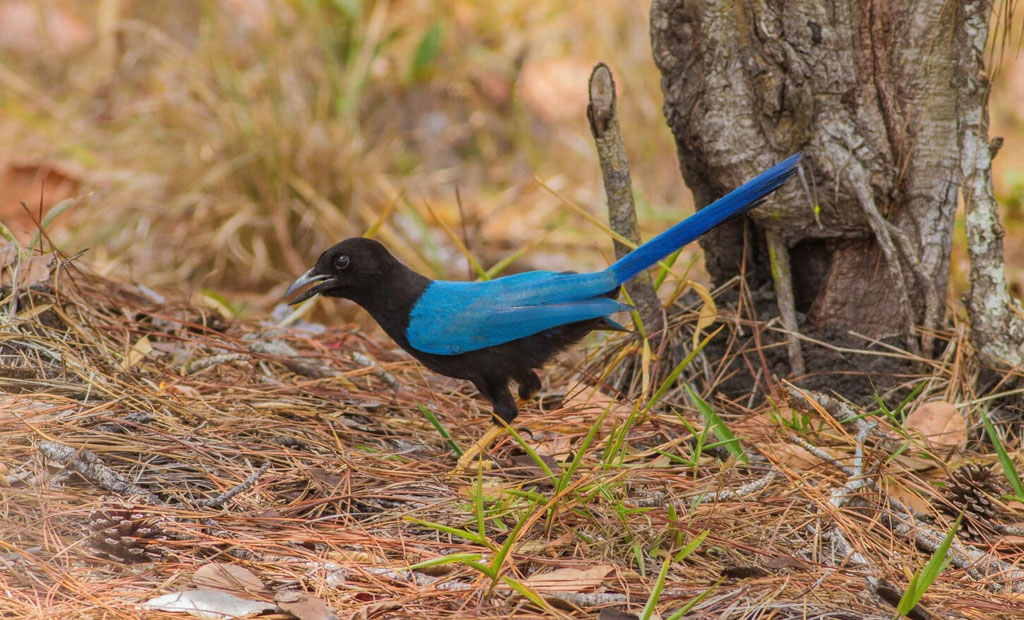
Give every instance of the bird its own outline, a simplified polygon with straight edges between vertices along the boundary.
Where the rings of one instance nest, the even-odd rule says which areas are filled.
[[[757,207],[796,171],[802,154],[796,153],[628,253],[606,269],[587,273],[545,271],[530,271],[483,281],[435,281],[405,266],[379,241],[361,237],[347,238],[324,251],[313,266],[288,286],[284,297],[291,306],[317,295],[349,299],[367,311],[392,340],[426,367],[439,374],[471,382],[492,407],[493,415],[490,428],[459,458],[454,472],[465,472],[505,430],[518,415],[518,405],[510,390],[510,383],[516,382],[521,403],[538,394],[542,383],[535,370],[594,330],[626,330],[610,316],[633,308],[616,300],[621,285],[708,231]]]

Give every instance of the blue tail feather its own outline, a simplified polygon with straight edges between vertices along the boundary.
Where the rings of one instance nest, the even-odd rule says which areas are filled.
[[[802,154],[796,154],[777,164],[728,194],[700,210],[690,217],[655,237],[628,254],[607,269],[615,275],[617,283],[621,284],[730,218],[740,215],[757,206],[760,200],[778,188],[796,171]]]

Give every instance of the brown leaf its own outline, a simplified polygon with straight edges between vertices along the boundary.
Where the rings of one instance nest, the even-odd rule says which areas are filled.
[[[315,482],[319,488],[320,492],[325,495],[332,495],[338,492],[344,482],[344,478],[336,473],[320,468],[312,468],[307,471],[309,478]]]
[[[765,567],[770,570],[777,571],[804,571],[808,570],[808,566],[796,558],[788,556],[775,556],[768,559],[765,563]]]
[[[51,265],[54,258],[52,254],[36,255],[22,259],[18,265],[10,264],[1,270],[0,277],[0,285],[9,286],[16,281],[21,289],[47,280],[51,272]],[[7,261],[6,250],[3,260]]]
[[[541,485],[548,484],[550,481],[544,471],[534,460],[531,456],[524,454],[512,456],[509,460],[509,462],[500,468],[495,470],[514,477],[521,477],[538,480]],[[561,473],[561,467],[555,459],[549,456],[538,455],[551,472],[556,476]]]
[[[193,583],[198,586],[233,592],[258,592],[266,590],[264,584],[256,575],[246,568],[234,564],[218,563],[211,563],[198,568],[193,577]]]
[[[532,575],[524,581],[524,585],[538,593],[553,592],[579,592],[595,588],[601,584],[605,578],[613,569],[613,565],[600,565],[586,569],[570,568],[563,568],[541,574]]]
[[[295,616],[300,620],[339,620],[339,616],[322,600],[311,594],[294,591],[282,591],[277,593],[274,600],[281,609]]]
[[[79,175],[54,162],[40,161],[23,161],[0,164],[0,221],[23,243],[27,242],[37,229],[36,222],[55,205],[78,194],[81,184]],[[67,223],[62,217],[47,226],[50,231],[61,229]],[[9,30],[0,9],[0,24],[4,25],[3,31]],[[22,201],[29,205],[29,212],[21,205]],[[0,48],[4,36],[0,32]],[[27,33],[34,34],[30,29]]]
[[[908,416],[905,422],[905,427],[909,430],[918,432],[932,448],[963,447],[967,441],[967,427],[963,415],[950,403],[943,401],[936,401],[922,405]]]
[[[517,548],[516,552],[523,555],[536,554],[546,554],[554,551],[571,543],[574,539],[574,534],[571,532],[566,532],[556,538],[549,540],[534,539],[526,541]]]
[[[373,603],[362,608],[353,616],[353,620],[368,620],[383,612],[395,610],[401,610],[404,606],[402,602],[398,601],[384,601]]]
[[[14,264],[18,257],[19,253],[19,244],[13,240],[0,245],[0,270],[4,269]]]
[[[930,502],[921,497],[920,493],[907,486],[893,480],[891,480],[887,487],[888,494],[915,511],[922,513],[927,513],[933,508]]]
[[[779,462],[794,469],[806,471],[815,469],[823,466],[823,461],[800,446],[785,442],[770,442],[763,445],[763,452]],[[849,455],[828,446],[819,448],[833,457],[842,461],[849,459]]]
[[[757,566],[730,566],[722,569],[720,576],[731,579],[754,579],[761,578],[771,575],[764,569]]]
[[[147,336],[143,336],[134,344],[127,357],[122,360],[121,369],[126,371],[143,359],[154,350]]]

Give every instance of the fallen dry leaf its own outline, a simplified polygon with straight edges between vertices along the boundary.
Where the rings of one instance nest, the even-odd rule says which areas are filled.
[[[551,457],[557,459],[564,459],[572,453],[572,438],[564,433],[555,433],[539,432],[534,434],[534,441],[532,445],[533,449],[538,455]]]
[[[4,269],[14,264],[19,255],[19,244],[14,241],[9,241],[3,244],[0,244],[0,270]]]
[[[811,470],[824,465],[823,461],[800,446],[784,442],[763,443],[763,452],[770,455],[779,462],[797,470]],[[824,452],[841,461],[849,460],[851,456],[829,447],[820,447]]]
[[[154,350],[147,336],[143,336],[134,344],[127,357],[122,361],[121,370],[127,370],[139,362],[147,355]]]
[[[579,592],[596,588],[613,569],[613,565],[600,565],[586,569],[570,568],[563,568],[541,574],[532,575],[524,581],[524,585],[538,593],[555,592]]]
[[[80,175],[61,164],[43,161],[5,162],[0,161],[0,220],[21,243],[26,243],[37,230],[36,223],[57,204],[78,194],[83,182]],[[49,231],[58,230],[67,224],[63,217],[46,226]],[[9,30],[0,9],[0,24],[5,25],[1,30]],[[28,213],[22,205],[22,201],[30,207]],[[4,36],[0,32],[0,41]]]
[[[10,286],[16,282],[19,287],[23,288],[46,281],[50,276],[54,256],[51,254],[37,255],[22,259],[16,264],[9,264],[0,271],[0,286]]]
[[[709,290],[700,283],[691,280],[687,282],[691,289],[696,292],[703,302],[703,304],[700,310],[696,327],[693,334],[693,341],[692,345],[694,349],[699,345],[701,338],[701,332],[715,322],[718,313],[717,307]]]
[[[890,480],[887,489],[889,495],[895,498],[908,507],[920,513],[929,513],[933,508],[930,502],[921,497],[920,493],[907,486],[897,482],[894,480]]]
[[[967,441],[967,426],[963,416],[952,403],[942,401],[934,401],[920,406],[906,418],[905,425],[908,430],[918,432],[932,448],[963,447]]]
[[[148,600],[140,605],[144,609],[172,612],[185,612],[197,617],[217,620],[243,617],[277,609],[276,605],[269,603],[242,598],[228,592],[210,589],[198,589],[167,594]]]
[[[353,620],[367,620],[388,611],[399,610],[403,609],[403,603],[399,601],[380,601],[382,602],[373,603],[363,607],[353,616]],[[382,618],[391,617],[386,615],[381,615]]]
[[[339,616],[323,601],[314,595],[302,592],[292,591],[282,591],[277,593],[274,600],[281,609],[295,616],[300,620],[339,620]]]
[[[575,535],[571,532],[566,532],[554,539],[548,540],[530,540],[525,542],[518,547],[517,553],[525,555],[530,554],[545,554],[563,547],[571,543]]]
[[[193,577],[193,582],[196,586],[232,592],[258,592],[266,590],[263,582],[251,571],[239,565],[223,563],[210,563],[198,568]]]

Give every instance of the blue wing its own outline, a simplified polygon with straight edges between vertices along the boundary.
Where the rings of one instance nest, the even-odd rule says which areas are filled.
[[[484,282],[435,281],[430,284],[411,311],[406,336],[411,346],[424,352],[442,355],[454,355],[504,343],[531,335],[559,325],[605,316],[630,308],[604,295],[691,241],[720,224],[757,206],[763,198],[779,187],[796,171],[801,155],[797,154],[776,165],[642,245],[603,271],[583,274],[535,271]]]
[[[559,325],[606,316],[631,308],[602,295],[618,287],[614,274],[608,271],[584,274],[534,271],[484,282],[435,281],[427,288],[412,310],[406,336],[411,346],[424,352],[442,355],[454,355],[504,343],[531,335]]]

